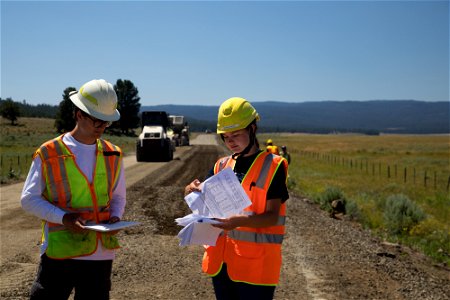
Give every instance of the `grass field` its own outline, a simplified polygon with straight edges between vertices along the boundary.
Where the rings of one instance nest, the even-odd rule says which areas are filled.
[[[57,136],[54,126],[54,119],[36,118],[19,118],[18,125],[12,127],[9,121],[0,117],[0,175],[2,184],[24,179],[26,176],[32,159],[32,155],[37,148],[44,142]],[[121,147],[125,154],[135,152],[135,145],[136,137],[131,137],[119,136],[104,134],[104,138]]]
[[[349,215],[377,234],[391,241],[404,243],[421,250],[438,261],[450,264],[450,196],[449,192],[450,160],[450,142],[449,135],[391,135],[371,136],[361,135],[259,134],[258,138],[262,147],[266,139],[271,138],[277,146],[286,145],[291,154],[292,160],[289,170],[289,187],[294,193],[307,196],[317,201],[332,187],[339,189],[347,201]],[[30,166],[32,154],[39,145],[56,136],[52,119],[20,118],[17,126],[10,126],[8,120],[0,119],[1,184],[24,179]],[[386,202],[389,196],[404,194],[426,214],[426,218],[400,234],[390,234],[386,228]],[[125,154],[134,152],[136,137],[122,137],[105,134],[105,138],[122,148]]]
[[[377,234],[391,241],[402,242],[422,250],[439,261],[450,263],[450,196],[449,192],[450,170],[450,142],[449,135],[384,135],[376,136],[356,135],[262,134],[258,136],[261,144],[268,138],[272,139],[277,146],[286,145],[292,159],[289,172],[290,177],[289,186],[296,193],[318,200],[329,187],[334,187],[343,192],[348,202],[357,206],[356,217],[364,226],[371,229]],[[385,225],[386,221],[385,210],[387,197],[400,194],[406,196],[426,214],[426,218],[407,231],[394,235],[388,233]]]

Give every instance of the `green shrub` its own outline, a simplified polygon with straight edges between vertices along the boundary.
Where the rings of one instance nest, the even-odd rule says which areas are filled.
[[[425,219],[425,213],[413,202],[406,196],[402,194],[390,195],[386,200],[384,212],[383,216],[385,224],[385,228],[392,234],[397,235],[408,234],[411,229],[421,221]]]
[[[358,221],[362,222],[363,220],[362,214],[357,204],[353,201],[347,200],[345,205],[346,215],[352,220]]]
[[[333,210],[331,204],[334,200],[342,200],[342,201],[345,207],[346,205],[346,200],[340,188],[336,187],[327,187],[325,191],[320,195],[316,202],[320,205],[321,209],[331,212]]]

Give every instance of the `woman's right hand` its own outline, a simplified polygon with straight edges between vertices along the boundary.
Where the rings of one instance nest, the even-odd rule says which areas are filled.
[[[190,183],[190,184],[185,187],[185,196],[192,192],[196,191],[199,192],[201,191],[199,187],[199,185],[202,183],[197,179],[196,179]]]

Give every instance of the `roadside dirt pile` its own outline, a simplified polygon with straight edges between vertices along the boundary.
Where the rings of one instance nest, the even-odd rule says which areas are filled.
[[[356,224],[331,218],[307,199],[291,195],[288,204],[287,235],[283,244],[283,262],[281,282],[275,293],[276,299],[450,299],[450,271],[434,265],[425,257],[406,248],[382,242]],[[122,245],[113,268],[111,299],[214,299],[210,279],[201,273],[201,258],[204,250],[199,246],[179,247],[176,235],[180,229],[173,220],[190,212],[183,199],[183,187],[195,178],[202,180],[217,158],[223,154],[222,148],[211,145],[196,145],[177,159],[165,164],[130,187],[127,192],[128,203],[124,219],[139,221],[142,225],[124,230],[119,235]],[[6,241],[2,232],[2,243],[7,243],[9,248],[16,251],[8,251],[9,257],[3,257],[2,249],[0,299],[26,299],[38,264],[37,245],[19,244],[10,235]],[[39,226],[34,219],[30,225],[26,219],[22,222],[14,222],[15,227],[5,228],[2,220],[2,231],[12,231],[17,235],[28,232],[21,227]]]

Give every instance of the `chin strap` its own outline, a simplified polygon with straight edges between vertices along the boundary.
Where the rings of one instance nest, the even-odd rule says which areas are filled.
[[[253,146],[254,145],[256,144],[259,148],[259,146],[256,140],[256,136],[252,126],[249,126],[248,128],[250,132],[249,135],[249,137],[250,141],[248,145],[242,152],[238,153],[233,153],[232,155],[232,159],[237,160],[237,158],[243,156],[248,153]]]

